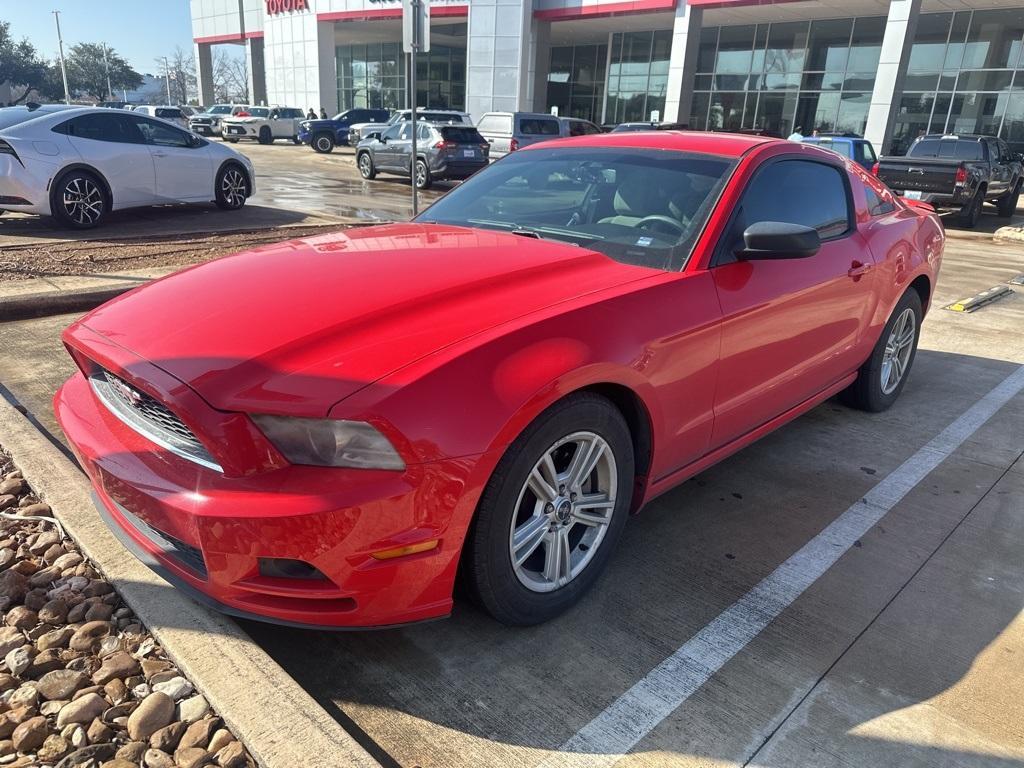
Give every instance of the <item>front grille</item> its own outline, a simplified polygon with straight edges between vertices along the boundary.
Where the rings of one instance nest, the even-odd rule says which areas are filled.
[[[141,534],[158,547],[166,554],[171,556],[202,578],[207,578],[208,573],[205,565],[205,561],[201,550],[185,543],[178,539],[152,526],[128,510],[122,505],[114,502],[122,516]]]
[[[144,437],[184,458],[217,471],[223,471],[196,436],[176,415],[160,402],[111,373],[101,369],[89,376],[90,382],[98,398],[115,416]]]

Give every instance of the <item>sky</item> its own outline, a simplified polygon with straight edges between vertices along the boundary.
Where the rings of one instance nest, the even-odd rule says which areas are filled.
[[[126,59],[136,71],[145,74],[157,71],[156,57],[171,54],[178,45],[188,54],[192,54],[192,39],[189,0],[0,0],[0,19],[10,22],[12,38],[19,40],[26,36],[45,58],[55,58],[58,46],[53,10],[59,10],[65,52],[76,42],[106,43]]]

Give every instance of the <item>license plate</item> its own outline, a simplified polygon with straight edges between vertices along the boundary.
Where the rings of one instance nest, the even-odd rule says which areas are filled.
[[[905,190],[904,196],[908,199],[915,200],[922,200],[922,191],[918,190]]]
[[[476,156],[476,151],[472,149],[464,149],[463,152],[463,157],[471,158]]]

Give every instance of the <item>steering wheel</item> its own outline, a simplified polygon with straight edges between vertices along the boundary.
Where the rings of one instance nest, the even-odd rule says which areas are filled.
[[[678,221],[668,216],[656,214],[644,217],[634,226],[642,230],[646,225],[651,224],[665,225],[680,236],[686,235],[687,229]]]

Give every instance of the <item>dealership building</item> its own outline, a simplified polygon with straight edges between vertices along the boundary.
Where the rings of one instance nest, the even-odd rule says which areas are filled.
[[[765,131],[785,136],[795,130],[848,131],[867,136],[883,152],[900,153],[921,132],[998,134],[1024,153],[1024,4],[1010,5],[993,0],[533,0],[431,0],[431,49],[417,59],[417,105],[468,111],[477,120],[485,111],[552,111],[604,123],[651,119],[684,122],[692,129]],[[217,45],[244,46],[249,65],[250,93],[254,101],[335,112],[352,107],[408,107],[400,0],[190,0],[202,103],[213,101],[212,49]]]

